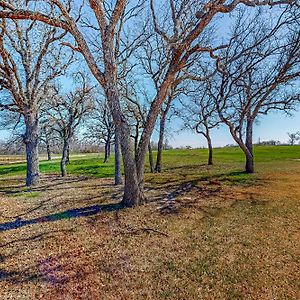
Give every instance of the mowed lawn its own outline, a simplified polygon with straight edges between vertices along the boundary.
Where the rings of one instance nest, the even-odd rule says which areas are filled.
[[[40,185],[30,190],[24,187],[25,164],[17,163],[0,164],[0,299],[50,299],[209,299],[300,299],[300,146],[255,147],[256,173],[251,175],[243,173],[244,157],[238,148],[215,149],[215,166],[206,166],[206,150],[169,150],[164,153],[164,172],[160,174],[146,174],[146,195],[149,203],[133,209],[122,209],[118,204],[122,195],[122,187],[113,186],[113,158],[109,164],[102,164],[103,156],[94,154],[73,157],[68,167],[69,175],[64,179],[59,177],[59,160],[41,162],[42,180]]]

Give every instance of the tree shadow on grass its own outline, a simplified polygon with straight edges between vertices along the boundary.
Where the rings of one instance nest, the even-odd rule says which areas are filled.
[[[98,213],[108,211],[116,211],[121,209],[124,207],[119,203],[115,203],[111,204],[95,205],[85,207],[72,209],[61,212],[37,218],[27,220],[23,220],[20,218],[18,218],[14,221],[0,224],[0,232],[15,229],[29,225],[48,222],[52,222],[65,219],[69,219],[81,217],[86,217],[98,214]]]
[[[14,178],[8,181],[6,185],[0,186],[0,192],[8,194],[8,195],[18,193],[20,192],[20,189],[24,189],[21,191],[34,192],[36,191],[39,192],[54,190],[58,190],[59,186],[63,186],[62,189],[66,189],[67,188],[62,185],[76,183],[85,181],[89,179],[89,177],[85,176],[68,177],[66,178],[61,177],[55,174],[56,175],[51,175],[43,176],[41,182],[38,186],[27,187],[23,184],[22,179],[18,178]],[[12,186],[12,182],[16,183],[16,185]]]
[[[255,177],[251,174],[247,173],[244,171],[232,171],[228,172],[225,172],[217,174],[202,175],[193,179],[183,180],[182,178],[166,179],[164,182],[158,183],[155,182],[155,176],[148,181],[154,185],[149,189],[155,190],[167,189],[165,190],[173,189],[179,187],[179,188],[183,185],[190,185],[194,186],[201,182],[206,182],[213,185],[217,184],[218,185],[222,183],[229,184],[251,184],[255,181]]]

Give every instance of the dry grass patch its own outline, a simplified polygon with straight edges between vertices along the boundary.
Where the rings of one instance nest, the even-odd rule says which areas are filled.
[[[176,185],[166,183],[153,189],[148,185],[148,197],[154,201],[134,209],[122,209],[117,205],[122,193],[120,189],[113,186],[110,179],[104,180],[81,177],[68,177],[65,181],[55,176],[44,176],[41,185],[30,192],[39,193],[37,197],[27,197],[18,177],[0,182],[1,230],[0,254],[0,289],[1,299],[92,299],[263,299],[299,299],[299,240],[299,222],[300,166],[294,166],[293,172],[261,175],[260,186],[229,186],[217,180],[196,180]]]

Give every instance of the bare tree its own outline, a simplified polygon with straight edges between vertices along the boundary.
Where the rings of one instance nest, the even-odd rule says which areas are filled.
[[[92,141],[96,141],[98,145],[104,143],[104,149],[105,153],[103,162],[107,163],[109,160],[111,152],[111,145],[114,144],[115,160],[115,185],[119,185],[122,184],[121,169],[121,163],[120,142],[112,118],[106,99],[102,99],[95,100],[95,108],[91,114],[86,126],[85,138]]]
[[[91,71],[105,92],[115,125],[119,133],[124,163],[125,183],[123,202],[124,206],[133,206],[144,202],[144,192],[143,194],[145,156],[158,115],[170,89],[177,75],[187,64],[193,62],[193,54],[201,52],[207,53],[218,62],[215,53],[221,47],[212,47],[200,45],[197,39],[218,13],[228,13],[232,11],[240,4],[251,7],[266,5],[270,6],[287,3],[292,4],[294,0],[261,1],[245,0],[235,0],[227,4],[223,1],[210,1],[203,3],[191,0],[176,1],[172,0],[165,4],[164,8],[167,12],[169,26],[164,29],[158,21],[157,10],[153,0],[150,1],[151,12],[155,30],[158,35],[162,36],[168,45],[171,54],[164,77],[152,102],[147,116],[147,120],[139,142],[137,159],[135,159],[130,133],[130,128],[122,109],[118,87],[118,62],[119,54],[122,50],[122,29],[129,17],[137,15],[144,1],[131,2],[129,6],[127,0],[106,1],[90,0],[88,4],[83,4],[76,13],[76,6],[70,1],[66,2],[55,0],[43,1],[41,6],[34,7],[25,4],[22,8],[15,7],[7,1],[1,1],[0,5],[3,9],[0,13],[0,18],[23,19],[37,20],[64,29],[70,33],[76,41],[76,45],[69,45],[74,49],[82,53]],[[89,10],[96,22],[90,23],[87,31],[83,26],[81,12]],[[94,55],[94,49],[98,49],[98,55]],[[93,30],[93,41],[89,39]],[[44,7],[48,7],[47,12]]]
[[[220,118],[228,127],[233,138],[246,155],[246,172],[250,173],[254,172],[253,149],[253,125],[259,116],[265,115],[274,110],[288,112],[294,109],[299,102],[300,94],[298,82],[300,74],[300,31],[295,29],[299,21],[299,15],[290,14],[286,9],[278,18],[275,24],[271,26],[265,22],[267,16],[259,14],[250,20],[240,17],[234,27],[229,46],[226,51],[223,71],[214,82],[215,87],[211,89],[210,96],[215,99]]]
[[[181,106],[177,110],[177,115],[184,121],[183,130],[191,130],[204,136],[207,142],[208,152],[208,165],[213,165],[213,148],[211,134],[211,130],[219,126],[220,122],[216,104],[213,100],[209,93],[209,83],[207,82],[205,83],[195,84],[191,85],[194,87],[192,91],[188,92],[186,97],[190,100],[186,101],[186,99],[180,101]]]
[[[300,132],[295,132],[297,133],[287,133],[289,138],[289,144],[293,146],[294,144],[295,146],[295,142],[299,140],[300,140]]]
[[[104,144],[105,152],[104,161],[102,162],[107,163],[109,160],[111,152],[111,145],[113,141],[114,137],[114,132],[115,130],[111,114],[105,98],[103,100],[102,98],[95,101],[95,107],[94,111],[90,114],[90,118],[87,122],[86,127],[85,137],[89,140],[95,141],[98,144]]]
[[[0,42],[0,81],[2,92],[0,103],[0,109],[9,110],[18,114],[23,117],[25,126],[25,132],[23,135],[23,140],[26,146],[27,175],[26,180],[26,186],[36,185],[39,181],[39,162],[38,149],[39,127],[39,116],[41,103],[45,100],[44,96],[47,90],[49,83],[55,78],[63,73],[71,60],[65,61],[66,55],[62,51],[61,47],[57,43],[67,32],[33,21],[24,21],[1,19]]]
[[[87,79],[84,75],[80,74],[80,82],[75,90],[64,95],[58,92],[60,91],[54,88],[55,92],[47,102],[46,109],[48,115],[49,123],[52,124],[52,129],[56,131],[61,136],[62,144],[61,173],[62,177],[66,176],[66,165],[68,161],[70,142],[74,135],[76,130],[88,113],[94,109],[93,88],[87,83]]]

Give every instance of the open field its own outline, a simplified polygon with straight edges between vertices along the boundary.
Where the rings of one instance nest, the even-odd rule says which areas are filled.
[[[133,209],[123,209],[118,205],[123,189],[112,184],[113,162],[103,165],[101,156],[90,154],[85,157],[74,157],[68,167],[69,176],[62,180],[58,175],[59,161],[41,162],[42,180],[41,185],[30,190],[24,187],[25,164],[0,165],[0,299],[50,299],[92,299],[294,299],[300,299],[300,159],[300,146],[255,147],[256,171],[254,175],[243,174],[244,157],[238,148],[215,149],[215,166],[206,166],[206,150],[171,150],[164,153],[164,173],[146,175],[147,204]]]

